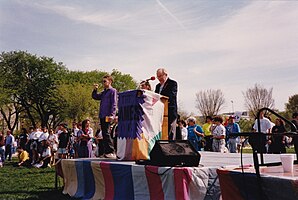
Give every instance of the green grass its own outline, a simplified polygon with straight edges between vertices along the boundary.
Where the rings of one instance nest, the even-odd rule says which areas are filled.
[[[287,153],[290,153],[295,154],[295,151],[293,147],[289,148],[286,148]],[[252,149],[250,148],[244,148],[243,151],[243,153],[252,153]]]
[[[42,199],[47,200],[51,199],[55,200],[74,199],[62,194],[62,179],[58,177],[58,189],[55,189],[55,168],[47,168],[43,169],[20,167],[15,167],[12,165],[17,163],[17,159],[13,158],[12,162],[6,162],[4,167],[0,168],[0,199],[31,199],[29,200]],[[242,150],[245,153],[252,153],[252,151],[249,147]],[[287,153],[295,153],[293,148],[287,148]]]
[[[62,183],[62,179],[58,177],[58,189],[55,189],[55,168],[47,168],[43,169],[20,167],[15,167],[13,166],[17,161],[16,157],[10,162],[5,162],[4,167],[0,168],[0,199],[42,199],[46,200],[51,199],[72,199],[67,195],[63,195],[61,187]]]

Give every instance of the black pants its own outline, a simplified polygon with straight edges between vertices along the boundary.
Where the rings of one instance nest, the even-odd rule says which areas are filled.
[[[106,122],[105,119],[106,118],[100,118],[100,121],[102,133],[103,139],[101,143],[103,152],[100,152],[100,154],[103,153],[105,154],[114,153],[114,149],[110,133],[110,122]]]
[[[212,135],[208,136],[205,136],[206,143],[204,149],[206,151],[212,151],[212,144],[213,140]]]
[[[6,160],[7,156],[9,156],[8,160],[11,161],[12,153],[12,148],[11,150],[12,146],[9,144],[5,146],[5,158]]]

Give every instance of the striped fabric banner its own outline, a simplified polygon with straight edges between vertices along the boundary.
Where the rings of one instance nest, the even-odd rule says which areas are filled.
[[[163,167],[136,165],[131,162],[110,162],[99,160],[77,159],[63,159],[61,163],[64,176],[64,188],[63,193],[79,199],[103,199],[108,200],[117,199],[126,199],[135,200],[142,199],[147,200],[156,199],[160,200],[167,199],[205,199],[207,188],[209,184],[209,177],[207,168],[187,167]]]
[[[145,90],[135,90],[131,91],[127,91],[119,94],[119,99],[118,106],[119,114],[118,121],[117,156],[120,160],[132,160],[149,159],[149,154],[153,147],[155,143],[155,141],[161,139],[162,129],[162,125],[164,110],[164,105],[161,101],[161,96],[153,92]]]

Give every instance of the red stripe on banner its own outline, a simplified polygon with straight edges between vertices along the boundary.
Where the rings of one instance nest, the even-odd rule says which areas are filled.
[[[145,166],[145,172],[147,180],[150,195],[150,199],[154,199],[163,200],[164,198],[164,193],[162,187],[162,183],[160,177],[160,176],[158,173],[158,167],[154,166]]]
[[[239,200],[244,200],[238,188],[235,184],[229,172],[229,171],[217,169],[217,172],[219,180],[221,192],[222,198],[224,200],[236,199]]]
[[[189,194],[189,185],[191,181],[192,174],[191,170],[190,170],[186,168],[175,168],[174,171],[175,192],[176,199],[190,199]]]
[[[104,178],[105,190],[105,200],[110,200],[114,199],[114,183],[112,173],[110,169],[110,164],[105,162],[100,162],[100,168],[102,169],[102,173]]]

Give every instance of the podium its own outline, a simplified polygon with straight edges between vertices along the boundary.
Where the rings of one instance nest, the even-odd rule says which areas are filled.
[[[117,158],[120,160],[149,160],[149,155],[155,144],[155,141],[163,139],[164,140],[168,139],[168,115],[167,113],[168,101],[167,97],[164,97],[159,94],[146,90],[133,90],[119,93],[118,106],[118,126],[117,149]]]

